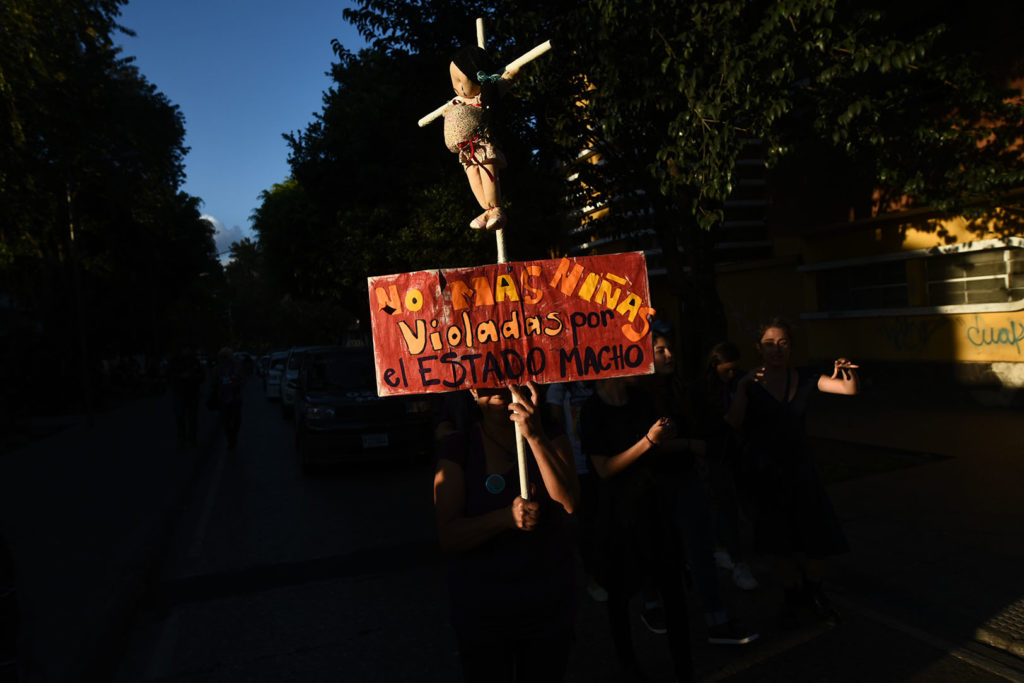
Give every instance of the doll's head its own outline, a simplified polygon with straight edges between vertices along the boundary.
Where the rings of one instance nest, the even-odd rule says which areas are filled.
[[[468,46],[459,50],[452,58],[450,65],[450,72],[453,88],[456,94],[468,98],[474,97],[483,91],[482,104],[486,107],[490,98],[493,83],[486,79],[481,79],[480,74],[490,76],[495,74],[497,67],[492,59],[482,48],[475,46]]]

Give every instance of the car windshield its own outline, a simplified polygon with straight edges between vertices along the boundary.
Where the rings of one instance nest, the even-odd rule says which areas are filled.
[[[305,353],[300,352],[296,352],[291,354],[288,360],[288,370],[297,370],[300,368],[302,359]]]
[[[319,355],[311,358],[308,367],[308,385],[309,391],[324,392],[373,390],[376,385],[372,357],[364,354],[338,353]]]

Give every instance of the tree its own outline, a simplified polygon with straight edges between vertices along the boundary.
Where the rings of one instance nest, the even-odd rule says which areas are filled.
[[[470,231],[468,222],[478,213],[462,169],[442,144],[439,123],[425,130],[414,125],[418,117],[434,109],[450,93],[447,57],[381,44],[354,55],[335,43],[338,60],[332,67],[334,85],[324,96],[324,108],[304,130],[288,135],[292,178],[264,193],[252,220],[270,274],[295,300],[328,302],[346,308],[355,319],[368,320],[366,278],[373,275],[494,261],[494,234]],[[507,197],[516,210],[516,221],[509,231],[512,255],[537,254],[536,247],[561,219],[557,204],[557,187],[550,175],[529,170],[536,165],[530,144],[512,131],[503,147],[514,170],[503,176]],[[454,52],[453,34],[448,35],[441,55]],[[472,21],[459,16],[462,32],[472,32]],[[441,40],[442,31],[434,26],[431,40]]]
[[[965,210],[980,198],[992,198],[1023,183],[1018,142],[1024,133],[1024,111],[999,80],[989,77],[965,50],[971,43],[946,38],[951,32],[932,16],[907,13],[891,18],[858,0],[739,0],[635,3],[624,0],[559,0],[547,2],[394,3],[387,0],[362,0],[344,15],[385,55],[444,55],[447,35],[456,35],[477,15],[487,18],[494,50],[520,51],[550,37],[556,40],[556,57],[524,73],[517,139],[526,140],[536,169],[562,163],[562,196],[568,200],[570,216],[588,206],[613,206],[613,212],[592,226],[592,237],[625,237],[653,227],[684,310],[690,363],[725,332],[724,315],[716,294],[713,250],[722,230],[724,203],[734,192],[738,159],[752,139],[764,148],[782,194],[794,176],[836,177],[841,201],[870,201],[872,190],[949,212]],[[579,162],[581,150],[598,152],[599,163]],[[1021,11],[1003,3],[1012,17]],[[1019,57],[1020,49],[1012,46],[1007,54]]]
[[[60,375],[93,366],[100,352],[162,351],[172,330],[188,327],[168,317],[168,310],[189,310],[177,304],[201,273],[210,271],[213,258],[212,228],[198,216],[199,200],[183,193],[184,121],[179,109],[142,76],[114,43],[118,15],[125,0],[19,0],[0,4],[0,183],[0,287],[34,315],[44,328],[41,352],[50,357],[40,364]]]
[[[724,319],[715,293],[713,248],[722,223],[724,202],[734,193],[737,161],[749,139],[760,141],[773,168],[788,162],[787,173],[851,178],[868,201],[873,188],[882,188],[888,198],[908,197],[915,203],[954,213],[1023,184],[1019,142],[1024,132],[1024,110],[998,79],[986,78],[958,41],[945,40],[946,28],[904,18],[887,21],[883,14],[858,3],[810,0],[652,3],[642,6],[619,0],[556,3],[550,11],[503,12],[505,31],[521,37],[549,34],[563,37],[557,68],[538,71],[529,98],[547,100],[550,130],[562,159],[569,163],[585,147],[600,151],[602,164],[578,164],[578,191],[565,193],[579,203],[612,202],[616,209],[597,234],[624,234],[644,225],[654,227],[691,326],[691,359],[724,333]],[[829,159],[829,167],[809,167],[809,159]],[[776,182],[784,185],[788,177],[777,173]]]

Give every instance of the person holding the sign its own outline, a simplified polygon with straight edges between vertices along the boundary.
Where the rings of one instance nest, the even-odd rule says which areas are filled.
[[[835,622],[837,615],[821,588],[827,558],[848,551],[846,537],[812,459],[806,439],[806,411],[810,398],[818,392],[851,395],[859,393],[858,366],[842,357],[834,361],[831,375],[791,366],[792,332],[787,321],[777,318],[762,327],[756,344],[764,363],[740,379],[726,420],[740,431],[745,441],[743,458],[756,468],[754,497],[755,513],[755,542],[759,553],[776,557],[776,571],[785,590],[786,600],[781,617],[784,626],[796,626],[800,609],[809,608],[821,619]]]
[[[579,493],[571,447],[566,436],[545,430],[536,386],[532,382],[522,389],[471,389],[477,415],[466,430],[449,434],[439,445],[439,457],[434,480],[434,496],[440,546],[449,553],[448,572],[452,622],[457,634],[464,678],[467,683],[502,681],[559,681],[563,679],[573,638],[575,571],[572,544],[563,519],[574,511]],[[527,466],[532,489],[529,501],[518,495],[515,422],[528,447]]]
[[[683,551],[672,522],[674,515],[674,492],[670,483],[659,481],[656,471],[659,459],[674,457],[661,451],[663,446],[676,439],[676,422],[667,416],[653,418],[655,408],[648,392],[639,390],[636,377],[598,380],[595,384],[595,394],[584,404],[581,415],[582,445],[602,483],[601,525],[605,532],[605,575],[610,626],[617,656],[624,676],[646,680],[633,650],[629,618],[629,600],[646,578],[651,578],[662,599],[670,650],[677,679],[684,682],[693,679],[685,589],[682,580],[685,570]]]

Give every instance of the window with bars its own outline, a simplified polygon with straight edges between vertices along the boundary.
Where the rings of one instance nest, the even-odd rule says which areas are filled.
[[[819,276],[819,290],[821,309],[840,311],[908,307],[908,289],[906,261],[891,261],[878,263],[838,268],[821,272]]]
[[[1011,302],[1024,299],[1024,248],[1009,248],[948,255],[926,259],[926,287],[928,306],[1001,303]]]

